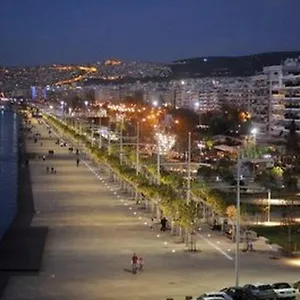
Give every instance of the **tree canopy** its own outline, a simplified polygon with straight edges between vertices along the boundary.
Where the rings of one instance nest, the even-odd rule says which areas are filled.
[[[286,152],[289,154],[294,155],[298,155],[300,149],[299,146],[299,137],[296,131],[297,129],[297,127],[294,119],[293,119],[289,127],[289,132],[286,138]]]
[[[201,124],[208,126],[208,130],[211,135],[223,135],[238,136],[242,134],[245,134],[249,133],[250,127],[250,119],[247,113],[241,110],[231,106],[224,104],[220,110],[215,111],[211,111],[201,115]]]

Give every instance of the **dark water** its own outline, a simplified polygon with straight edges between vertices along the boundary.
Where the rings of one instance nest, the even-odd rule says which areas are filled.
[[[0,114],[0,240],[11,223],[16,212],[17,204],[17,194],[18,172],[18,126],[19,118],[14,112],[2,112]]]

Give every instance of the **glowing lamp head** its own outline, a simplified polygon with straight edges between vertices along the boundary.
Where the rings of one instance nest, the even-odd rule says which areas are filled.
[[[257,135],[258,131],[258,129],[257,128],[253,128],[251,131],[252,136],[253,135]]]
[[[158,106],[158,101],[156,100],[155,99],[152,103],[153,106],[156,107]]]

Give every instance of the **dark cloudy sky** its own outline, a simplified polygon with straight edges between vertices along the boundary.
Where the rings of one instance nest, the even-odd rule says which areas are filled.
[[[110,57],[132,60],[168,61],[174,59],[198,56],[221,55],[240,55],[259,52],[283,50],[300,50],[300,0],[0,0],[0,65],[42,64],[55,63],[70,63],[96,61]]]

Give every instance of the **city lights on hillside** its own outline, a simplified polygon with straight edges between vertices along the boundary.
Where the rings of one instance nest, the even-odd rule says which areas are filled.
[[[175,135],[163,133],[162,132],[158,132],[155,134],[155,138],[157,142],[159,149],[159,153],[163,154],[167,154],[174,146],[176,141],[175,136]]]

